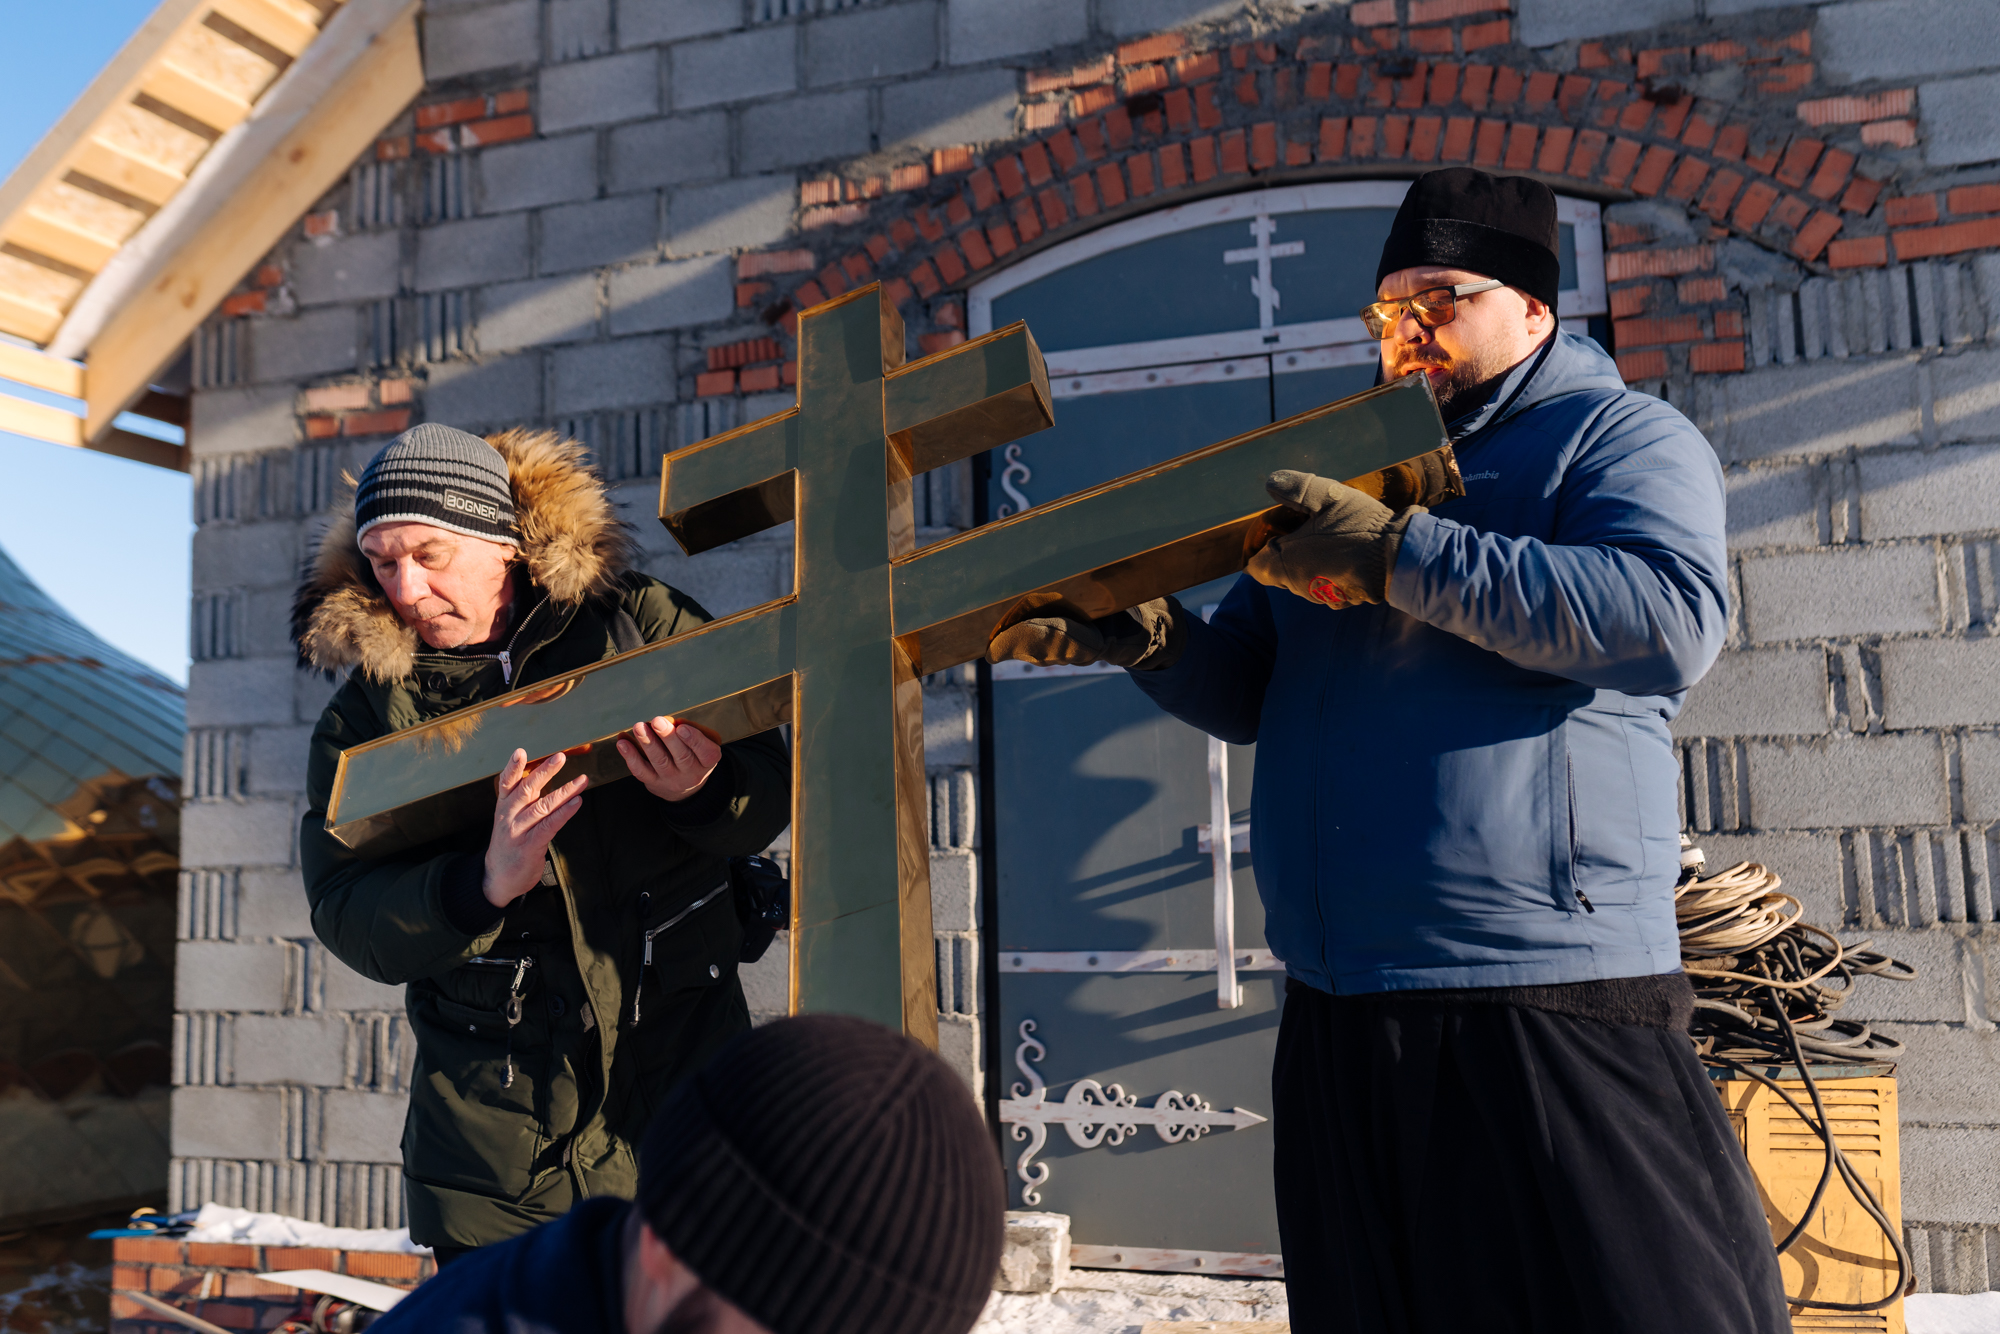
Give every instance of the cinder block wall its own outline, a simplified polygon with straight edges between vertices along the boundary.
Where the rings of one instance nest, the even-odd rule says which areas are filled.
[[[1686,819],[1717,865],[1748,856],[1778,868],[1815,916],[1920,965],[1920,983],[1864,983],[1850,1008],[1911,1042],[1904,1073],[1905,1206],[1924,1287],[1970,1292],[2000,1283],[2000,1048],[1986,995],[2000,792],[1992,479],[2000,476],[2000,137],[1985,109],[2000,92],[2000,48],[1985,0],[1631,0],[1366,0],[1314,4],[1228,0],[431,0],[425,20],[426,94],[223,305],[195,339],[196,562],[173,1192],[363,1225],[401,1220],[396,1147],[411,1055],[398,994],[350,975],[312,940],[294,860],[305,738],[329,687],[294,670],[283,626],[295,568],[337,497],[337,479],[410,421],[550,425],[588,442],[657,572],[726,614],[790,586],[788,532],[689,562],[652,519],[659,454],[788,405],[795,310],[877,278],[904,312],[915,356],[964,339],[963,290],[984,271],[1119,217],[1275,181],[1408,176],[1453,161],[1528,173],[1604,202],[1614,344],[1625,379],[1682,407],[1709,433],[1729,474],[1736,613],[1728,650],[1679,723]],[[946,1054],[981,1086],[973,707],[964,670],[926,682],[940,1008]],[[971,521],[968,472],[931,477],[919,521],[931,540]],[[781,968],[745,978],[760,1015],[782,1009]]]

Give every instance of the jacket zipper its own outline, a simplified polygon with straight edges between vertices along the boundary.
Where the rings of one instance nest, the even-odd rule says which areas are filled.
[[[631,1023],[635,1026],[641,1021],[641,998],[646,970],[652,966],[654,949],[654,938],[677,925],[691,914],[716,898],[729,888],[725,884],[714,889],[665,922],[644,932],[642,938],[642,967],[635,984],[634,1004]]]
[[[512,967],[513,975],[508,996],[502,1009],[506,1024],[505,1070],[502,1087],[510,1088],[514,1080],[514,1070],[511,1060],[512,1042],[515,1029],[521,1021],[523,1013],[523,993],[526,976],[535,963],[532,957],[524,955],[518,958],[476,956],[466,961],[470,965],[493,967]]]
[[[1578,882],[1576,792],[1572,759],[1566,752],[1565,760],[1569,808],[1569,845],[1572,880],[1572,892],[1587,914],[1594,914],[1595,908]]]

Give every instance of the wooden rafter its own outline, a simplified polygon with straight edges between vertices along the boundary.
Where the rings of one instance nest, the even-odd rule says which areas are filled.
[[[0,188],[0,330],[42,344],[51,339],[82,290],[157,210],[171,200],[215,142],[249,115],[258,98],[311,42],[342,0],[164,0],[65,116]]]

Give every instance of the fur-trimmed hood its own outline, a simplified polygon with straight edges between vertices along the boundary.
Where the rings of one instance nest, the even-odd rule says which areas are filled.
[[[558,603],[573,604],[610,591],[631,565],[633,550],[628,527],[618,520],[600,479],[586,466],[584,446],[550,432],[513,429],[486,439],[506,459],[521,542],[520,557],[530,581]],[[398,619],[357,543],[352,500],[356,479],[344,473],[345,490],[294,599],[292,630],[302,664],[325,671],[356,670],[377,683],[388,684],[410,675],[422,646],[415,630]]]

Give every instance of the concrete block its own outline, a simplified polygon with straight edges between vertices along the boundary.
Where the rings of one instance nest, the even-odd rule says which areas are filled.
[[[303,794],[312,727],[307,724],[285,727],[263,727],[252,730],[249,741],[247,770],[248,790],[254,795],[282,795],[288,798]]]
[[[2000,108],[1995,99],[2000,96],[2000,75],[1985,75],[1921,84],[1918,95],[1921,137],[1925,161],[1932,167],[1977,164],[2000,158]],[[1983,35],[1991,37],[1990,11]]]
[[[670,49],[670,89],[674,108],[685,109],[734,102],[792,90],[797,86],[796,31],[791,24],[782,24],[676,45]]]
[[[184,865],[217,867],[247,865],[286,866],[292,864],[296,841],[295,810],[292,799],[195,802],[184,808],[181,825],[181,856]]]
[[[1939,439],[1947,443],[1978,439],[1990,440],[2000,436],[2000,357],[2000,353],[1973,351],[1939,359],[1931,364],[1935,417]],[[2000,150],[1987,156],[2000,158]],[[2000,96],[2000,85],[1996,85],[1995,93]]]
[[[352,1090],[329,1090],[322,1099],[320,1158],[333,1162],[400,1163],[403,1127],[408,1110],[408,1095]]]
[[[489,214],[595,197],[597,189],[597,135],[586,133],[495,146],[481,151],[476,157],[480,179],[480,212]]]
[[[1776,467],[1732,468],[1725,471],[1728,543],[1732,548],[1813,545],[1818,541],[1817,518],[1818,500],[1811,467],[1793,465]]]
[[[616,270],[609,275],[609,329],[615,335],[691,326],[727,318],[734,312],[733,263],[725,255]],[[650,401],[668,401],[674,396],[670,379],[666,393]]]
[[[556,351],[551,358],[551,412],[559,415],[672,401],[676,393],[676,376],[673,365],[674,339],[648,336],[574,346]]]
[[[294,410],[296,391],[291,385],[253,386],[199,390],[192,395],[190,428],[187,433],[187,446],[195,457],[209,457],[234,453],[246,453],[291,446],[296,436]]]
[[[261,944],[203,941],[189,941],[176,946],[175,973],[175,1009],[182,1011],[276,1011],[285,1008],[290,947],[275,943]]]
[[[1748,374],[1728,377],[1717,393],[1715,420],[1708,425],[1709,436],[1725,463],[1790,454],[1813,454],[1892,443],[1917,443],[1922,426],[1919,387],[1914,356],[1894,355],[1878,358],[1801,362],[1789,367],[1765,367]]]
[[[296,381],[324,373],[356,370],[360,360],[361,328],[357,310],[349,305],[307,311],[292,317],[259,320],[247,324],[251,348],[251,366],[254,378],[260,381]]]
[[[1747,743],[1752,821],[1757,829],[1822,829],[1864,825],[1944,823],[1950,816],[1943,755],[1936,738],[1922,735],[1858,736],[1814,743],[1757,741]]]
[[[621,46],[629,47],[660,43],[732,30],[743,25],[743,7],[739,0],[618,0],[618,27]]]
[[[188,727],[288,724],[295,720],[293,706],[295,663],[284,658],[214,660],[190,664],[186,701]]]
[[[256,1085],[285,1083],[320,1087],[337,1086],[344,1082],[348,1025],[343,1020],[310,1016],[244,1015],[232,1021],[234,1083]]]
[[[659,65],[656,53],[646,50],[546,67],[540,73],[539,127],[547,133],[656,115],[660,110]]]
[[[1683,710],[1671,726],[1676,736],[1817,735],[1828,731],[1826,654],[1819,648],[1723,652],[1707,675],[1689,691]]]
[[[1857,460],[1861,490],[1862,535],[1871,540],[1985,530],[1996,527],[1995,492],[2000,486],[2000,448],[1989,446],[1953,446],[1930,451],[1902,451],[1862,454]]]
[[[739,975],[745,994],[747,1006],[753,1014],[785,1015],[789,1006],[789,931],[779,931],[762,959],[740,965]]]
[[[1098,22],[1103,29],[1117,36],[1128,36],[1148,34],[1165,28],[1202,21],[1233,18],[1243,10],[1240,0],[1099,0]]]
[[[1600,0],[1519,0],[1518,38],[1524,45],[1547,46],[1573,39],[1609,35],[1691,20],[1698,16],[1694,0],[1629,0],[1614,6],[1603,5]]]
[[[916,3],[886,5],[821,17],[805,25],[807,86],[818,87],[902,75],[928,69],[937,63],[938,8],[935,0],[920,0]]]
[[[1000,69],[953,73],[888,86],[882,90],[882,146],[901,145],[937,147],[982,143],[1011,136],[1018,95],[1017,75],[1014,70]]]
[[[293,247],[288,285],[298,302],[306,306],[339,301],[352,302],[394,296],[401,288],[401,232],[392,230],[332,238],[325,242]]]
[[[418,230],[415,284],[419,291],[433,291],[524,277],[529,270],[527,214],[517,213],[498,217],[480,218],[438,224]]]
[[[1905,1218],[1975,1224],[2000,1224],[2000,1174],[1979,1168],[2000,1160],[2000,1129],[1989,1127],[1952,1127],[1905,1124],[1901,1129],[1903,1214]]]
[[[1917,976],[1908,980],[1865,975],[1856,980],[1854,995],[1840,1009],[1840,1017],[1901,1022],[1974,1024],[1984,1026],[1985,959],[1975,943],[1944,930],[1899,929],[1877,925],[1864,931],[1845,929],[1838,933],[1849,945],[1872,940],[1872,948],[1913,966]]]
[[[2000,821],[2000,735],[1974,732],[1964,735],[1960,741],[1962,799],[1964,817],[1970,821]]]
[[[2000,724],[2000,640],[1984,638],[1975,640],[1938,639],[1890,641],[1881,647],[1884,726],[1891,730]]]
[[[605,54],[611,50],[611,0],[551,0],[547,12],[549,58],[555,61],[567,61]]]
[[[1745,624],[1752,641],[1765,642],[1834,636],[1930,631],[1942,627],[1936,557],[1927,545],[1826,549],[1814,552],[1746,558],[1742,564]]]
[[[276,657],[296,654],[296,644],[289,633],[289,620],[294,589],[280,585],[249,591],[246,601],[247,626],[240,640],[242,652],[251,657]]]
[[[948,850],[933,847],[930,852],[930,878],[933,907],[933,930],[970,932],[979,930],[978,897],[979,872],[975,853],[968,850]]]
[[[647,121],[614,129],[610,135],[610,189],[614,194],[729,175],[729,126],[726,112],[708,112]]]
[[[536,279],[493,286],[480,291],[477,336],[482,353],[502,352],[528,346],[575,340],[596,335],[600,281],[594,274],[582,273],[563,277]]]
[[[475,71],[534,63],[540,55],[540,6],[537,0],[509,0],[505,3],[457,12],[425,16],[423,49],[426,81],[432,83]]]
[[[542,414],[542,378],[539,357],[532,354],[486,358],[479,362],[453,362],[437,364],[430,369],[429,384],[424,399],[426,419],[466,427],[504,425],[536,421]]]
[[[1012,55],[1029,54],[1082,42],[1088,36],[1088,9],[1072,0],[946,0],[947,58],[953,64],[977,63]]]
[[[1010,1292],[1053,1292],[1068,1286],[1070,1254],[1070,1218],[1065,1214],[1008,1210],[1005,1216],[1005,1238],[999,1268],[993,1285],[996,1290]]]
[[[321,947],[313,951],[313,964],[321,970],[321,1004],[328,1012],[365,1011],[398,1013],[405,1009],[405,990],[404,986],[379,983],[356,972],[325,948]]]
[[[754,177],[674,190],[669,199],[667,215],[667,248],[672,255],[686,256],[763,246],[784,238],[789,233],[797,184],[790,175]]]
[[[1830,930],[1841,928],[1848,915],[1843,896],[1843,864],[1839,837],[1832,834],[1776,833],[1735,834],[1705,833],[1694,836],[1696,845],[1706,853],[1708,874],[1715,875],[1741,862],[1756,862],[1781,876],[1782,891],[1802,900],[1806,922]]]
[[[197,592],[214,589],[276,585],[288,588],[295,583],[300,552],[300,526],[295,520],[233,524],[208,524],[197,531],[192,538],[191,584]]]
[[[172,1153],[175,1157],[238,1160],[271,1160],[284,1158],[286,1120],[283,1095],[280,1091],[209,1087],[180,1087],[171,1092]]]
[[[1991,10],[1984,0],[1851,0],[1818,8],[1813,41],[1823,76],[1833,82],[1934,76],[2000,65],[2000,34],[1991,23]]]
[[[789,592],[791,524],[770,531],[782,542],[747,540],[691,558],[681,553],[654,518],[650,526],[660,534],[656,538],[641,521],[656,512],[658,486],[642,484],[628,489],[635,497],[619,512],[636,527],[645,554],[644,570],[692,596],[715,617],[727,616]]]
[[[313,936],[309,905],[299,871],[293,870],[260,869],[242,871],[237,888],[237,931],[239,936],[252,939],[260,938],[303,939]]]
[[[961,689],[924,690],[924,734],[926,767],[932,769],[977,764],[977,753],[974,732],[974,711],[968,695]]]
[[[1970,1123],[1991,1122],[1997,1117],[1991,1091],[2000,1085],[2000,1033],[1955,1026],[1884,1023],[1878,1031],[1907,1045],[1897,1070],[1899,1113],[1905,1121]]]
[[[948,1066],[964,1080],[975,1102],[983,1100],[983,1077],[980,1064],[981,1056],[979,1021],[974,1016],[962,1014],[939,1014],[938,1019],[938,1053]]]
[[[546,209],[542,213],[537,268],[544,275],[650,258],[656,253],[660,228],[659,201],[651,192]]]
[[[868,91],[860,90],[805,96],[754,105],[741,112],[740,169],[755,172],[866,154],[870,144]]]

